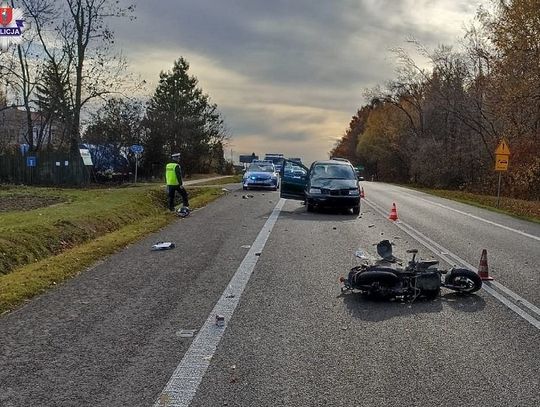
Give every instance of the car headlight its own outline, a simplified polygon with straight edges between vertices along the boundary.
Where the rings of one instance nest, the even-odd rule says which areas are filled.
[[[357,196],[361,195],[360,194],[358,189],[352,189],[350,190],[349,191],[349,195]]]
[[[251,176],[249,177],[251,180],[255,180],[257,178],[255,176]]]
[[[309,191],[310,194],[319,194],[321,193],[321,189],[319,188],[310,188]]]

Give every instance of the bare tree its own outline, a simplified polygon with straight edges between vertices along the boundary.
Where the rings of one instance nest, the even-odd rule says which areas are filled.
[[[0,73],[6,81],[6,84],[16,96],[17,102],[3,108],[4,109],[23,107],[25,112],[25,120],[24,122],[26,129],[23,134],[26,142],[29,144],[31,150],[38,150],[43,142],[43,137],[47,124],[40,120],[34,120],[34,105],[32,97],[35,88],[39,79],[40,71],[40,66],[36,49],[36,42],[37,38],[35,34],[26,32],[25,35],[25,41],[21,44],[0,54]],[[39,5],[34,11],[43,19],[50,17],[51,8],[45,5]],[[13,0],[10,4],[15,7]],[[37,130],[36,134],[33,130]]]
[[[125,59],[111,51],[115,36],[108,26],[109,19],[117,17],[130,17],[134,9],[133,5],[122,7],[118,1],[108,0],[62,0],[61,2],[52,0],[22,0],[32,21],[42,46],[44,56],[56,80],[57,89],[67,83],[68,87],[66,99],[63,103],[64,117],[70,133],[70,145],[72,150],[78,150],[81,133],[81,111],[91,100],[120,91],[121,83],[118,79],[126,67]],[[39,10],[44,7],[52,8],[60,23],[43,17]]]

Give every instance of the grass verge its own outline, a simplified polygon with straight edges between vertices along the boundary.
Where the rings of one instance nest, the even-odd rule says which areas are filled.
[[[11,268],[9,273],[0,274],[0,314],[10,311],[22,303],[84,270],[94,263],[148,234],[156,231],[176,219],[176,218],[165,210],[165,195],[163,189],[152,186],[141,190],[148,201],[142,200],[138,203],[143,207],[136,217],[125,219],[130,222],[96,235],[95,222],[88,222],[90,230],[73,230],[77,237],[71,241],[83,240],[69,247],[65,246],[60,252],[50,251],[48,255],[41,253],[42,257]],[[58,235],[58,228],[51,226],[57,224],[56,219],[52,216],[61,204],[54,208],[42,208],[38,210],[51,216],[37,218],[41,238],[45,238],[52,241],[71,230],[70,226]],[[202,207],[223,194],[219,188],[187,189],[190,194],[190,205],[193,209]],[[65,218],[71,220],[60,225],[76,223],[81,226],[73,212],[82,217],[94,214],[94,209],[85,214],[80,207],[71,213],[64,207]],[[24,247],[19,247],[17,253],[4,252],[4,258],[11,258],[11,264],[16,264],[20,259],[20,252],[24,251]],[[10,223],[12,229],[9,235],[2,234],[2,241],[9,242],[20,230]],[[100,221],[106,222],[119,214],[115,205],[106,217],[100,217]],[[34,239],[15,239],[20,244],[34,244]],[[73,193],[77,194],[82,191],[68,191],[59,190],[55,192],[60,195]],[[110,209],[111,203],[104,199],[103,206]],[[92,195],[92,191],[83,191],[88,200]],[[124,189],[115,191],[125,198]],[[25,227],[30,227],[30,221],[26,219]],[[0,217],[1,221],[9,217],[5,214]],[[94,206],[100,204],[93,201]],[[119,224],[113,221],[114,226]],[[46,236],[47,231],[52,233]]]

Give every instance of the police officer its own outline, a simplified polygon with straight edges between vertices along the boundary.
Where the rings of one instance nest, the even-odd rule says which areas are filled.
[[[181,169],[179,164],[180,160],[180,153],[176,153],[171,155],[173,161],[166,165],[166,181],[168,193],[168,205],[170,211],[174,211],[174,203],[176,191],[180,193],[183,202],[183,206],[187,208],[189,207],[187,190],[182,186],[182,180]]]

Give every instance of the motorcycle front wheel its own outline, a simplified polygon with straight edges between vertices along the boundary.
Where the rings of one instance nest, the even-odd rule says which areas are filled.
[[[472,293],[478,291],[482,285],[482,281],[479,275],[473,271],[466,269],[453,269],[447,276],[445,280],[445,285],[449,288],[462,293]]]

